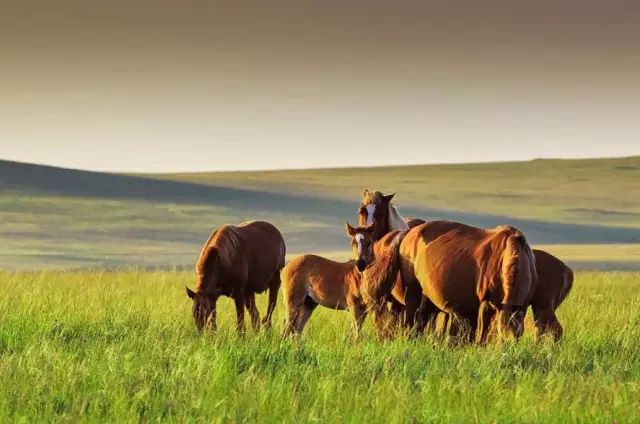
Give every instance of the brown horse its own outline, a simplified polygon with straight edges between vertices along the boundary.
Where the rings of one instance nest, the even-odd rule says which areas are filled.
[[[382,278],[371,279],[380,284],[386,284],[386,288],[381,288],[370,285],[364,288],[364,299],[361,284],[363,277],[380,269],[386,269],[386,265],[364,269],[367,264],[378,264],[373,258],[373,226],[353,228],[347,222],[345,229],[350,238],[356,259],[343,263],[310,254],[299,256],[290,261],[281,273],[286,312],[286,322],[283,336],[298,335],[302,332],[308,320],[318,305],[337,310],[349,310],[353,316],[353,327],[357,338],[367,314],[367,309],[373,309],[377,324],[385,313],[378,308],[379,304],[371,301],[379,290],[390,291],[392,284]],[[384,258],[378,263],[384,263]]]
[[[469,320],[470,328],[474,327],[473,321],[477,321],[476,341],[482,342],[486,340],[491,322],[495,316],[500,334],[518,338],[522,335],[524,312],[531,299],[536,283],[535,260],[523,234],[515,228],[503,226],[490,230],[486,230],[458,223],[445,221],[433,221],[411,229],[399,244],[399,268],[404,289],[405,317],[409,326],[413,326],[418,309],[429,309],[432,314],[443,311],[450,315]],[[388,268],[387,280],[397,276],[397,266]]]
[[[209,324],[212,329],[216,329],[216,301],[221,296],[233,297],[237,315],[237,329],[240,334],[244,329],[244,307],[250,314],[253,328],[257,330],[260,324],[259,315],[255,302],[255,294],[269,289],[268,307],[262,323],[266,327],[270,327],[272,315],[276,305],[278,291],[280,284],[280,272],[284,265],[286,249],[282,235],[272,224],[262,221],[249,221],[236,226],[227,225],[215,230],[204,245],[196,266],[197,276],[197,284],[195,292],[186,287],[187,294],[193,301],[192,312],[197,327],[200,331]]]
[[[538,275],[538,284],[531,301],[537,337],[549,334],[557,341],[561,339],[563,334],[563,329],[556,315],[556,311],[559,306],[564,300],[572,288],[573,282],[573,271],[559,259],[545,251],[534,249],[534,253]]]
[[[538,282],[531,303],[534,315],[537,337],[546,334],[550,334],[557,340],[561,339],[563,331],[562,326],[558,320],[555,311],[566,297],[571,289],[573,281],[573,271],[556,257],[542,250],[533,249],[538,277]],[[382,223],[376,230],[376,235],[384,234],[399,227],[397,218],[393,221],[386,216],[400,216],[397,210],[390,202],[394,195],[385,195],[378,191],[364,190],[359,211],[359,221],[360,225],[373,219],[370,210],[376,215],[376,223]],[[410,229],[427,222],[418,218],[407,218],[403,220]],[[402,284],[398,281],[393,293],[396,298],[403,299]],[[398,306],[400,302],[395,302],[393,310],[397,313],[402,310],[402,305]],[[396,228],[388,224],[396,222]]]

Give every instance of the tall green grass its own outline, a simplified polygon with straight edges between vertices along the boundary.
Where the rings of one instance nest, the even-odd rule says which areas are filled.
[[[219,334],[202,336],[195,331],[183,285],[193,282],[192,273],[172,272],[90,272],[0,273],[0,422],[152,421],[257,422],[308,421],[337,422],[639,422],[640,413],[640,273],[578,273],[573,292],[558,312],[567,336],[561,344],[534,342],[530,332],[517,345],[448,347],[427,339],[378,342],[369,323],[361,340],[351,340],[349,314],[318,308],[300,341],[281,341],[282,304],[277,308],[275,331],[238,337],[233,330],[234,310],[231,300],[222,300],[219,305]]]

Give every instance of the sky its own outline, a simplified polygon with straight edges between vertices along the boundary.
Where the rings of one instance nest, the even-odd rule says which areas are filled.
[[[640,154],[640,7],[638,2],[544,1],[529,2],[455,1],[262,1],[118,0],[44,1],[8,1],[0,15],[0,158],[94,170],[150,172],[264,169],[521,160],[545,157],[627,156]]]

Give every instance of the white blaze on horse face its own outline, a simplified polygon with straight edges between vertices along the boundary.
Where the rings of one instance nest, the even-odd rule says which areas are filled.
[[[369,204],[366,206],[367,214],[367,219],[366,224],[367,226],[372,224],[374,219],[374,214],[376,206],[375,204]]]
[[[358,255],[361,255],[362,253],[362,243],[364,239],[364,235],[360,233],[359,233],[355,235],[355,239],[357,243],[357,247]]]

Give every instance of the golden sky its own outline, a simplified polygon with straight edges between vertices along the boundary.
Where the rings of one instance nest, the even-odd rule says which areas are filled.
[[[373,1],[125,1],[22,1],[9,1],[0,14],[0,158],[98,170],[155,171],[255,169],[528,159],[538,157],[584,157],[640,154],[640,8],[638,2],[542,1],[530,2],[477,2]]]

